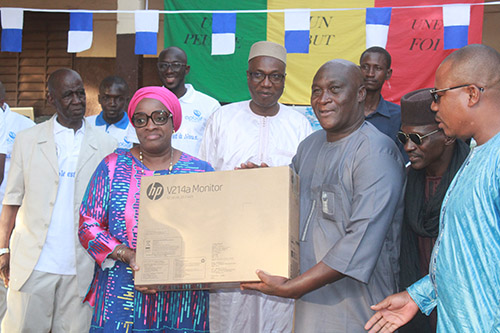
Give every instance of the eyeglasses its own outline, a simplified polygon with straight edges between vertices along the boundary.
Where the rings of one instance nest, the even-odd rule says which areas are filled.
[[[406,144],[407,140],[411,140],[413,142],[417,145],[421,145],[422,144],[422,140],[427,137],[440,131],[440,129],[436,129],[436,130],[422,136],[420,134],[416,133],[407,133],[400,131],[398,132],[397,137],[400,142],[404,145]]]
[[[433,100],[436,104],[439,103],[440,97],[442,96],[438,95],[439,92],[443,92],[469,86],[474,85],[472,84],[464,84],[462,85],[456,86],[448,88],[438,89],[430,89],[429,91],[433,99]],[[480,92],[484,92],[484,88],[482,87],[476,87],[478,88]]]
[[[271,83],[276,84],[282,83],[284,79],[286,74],[275,73],[267,74],[260,72],[248,72],[253,82],[259,83],[265,80],[267,76],[271,82]]]
[[[147,115],[147,114],[142,112],[134,113],[132,119],[132,123],[135,128],[141,128],[147,126],[149,119],[151,119],[154,124],[159,126],[167,123],[169,118],[173,116],[170,112],[163,110],[152,111],[151,115]]]
[[[160,71],[166,71],[170,68],[173,72],[178,72],[187,65],[179,62],[159,62],[158,61],[157,66]]]

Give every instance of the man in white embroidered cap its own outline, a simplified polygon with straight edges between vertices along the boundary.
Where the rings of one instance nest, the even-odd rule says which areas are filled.
[[[311,133],[311,127],[308,121],[304,116],[292,109],[278,102],[284,90],[286,73],[286,51],[284,47],[272,42],[262,41],[254,44],[251,48],[248,62],[247,81],[251,99],[226,105],[214,113],[208,120],[200,150],[200,158],[207,161],[217,170],[231,170],[243,163],[251,162],[258,165],[264,163],[270,166],[277,166],[288,165],[295,153],[299,142]]]
[[[251,48],[248,62],[247,79],[251,99],[223,106],[208,119],[200,150],[200,158],[207,161],[217,170],[231,170],[237,167],[256,166],[281,166],[290,164],[300,142],[311,133],[312,129],[308,120],[300,113],[278,102],[284,90],[286,71],[286,51],[284,47],[272,42],[262,41],[254,44]],[[230,290],[212,293],[210,297],[210,331],[219,332],[291,332],[293,327],[293,300],[263,294],[251,291]]]

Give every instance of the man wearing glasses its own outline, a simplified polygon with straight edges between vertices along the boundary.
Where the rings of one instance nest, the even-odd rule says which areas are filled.
[[[128,117],[125,113],[125,108],[127,107],[129,99],[129,86],[123,78],[116,76],[108,76],[100,83],[99,90],[98,100],[102,108],[102,112],[100,114],[87,117],[86,119],[98,129],[109,134],[117,140],[119,148],[129,149],[132,148],[134,143],[139,143],[136,134],[135,129],[130,122]]]
[[[263,40],[252,45],[248,60],[247,83],[252,99],[223,106],[209,118],[200,150],[200,158],[207,161],[217,170],[231,170],[242,165],[273,166],[281,166],[290,164],[299,143],[312,132],[309,121],[300,113],[278,102],[283,92],[285,83],[286,51],[284,46]],[[293,319],[293,301],[249,291],[234,290],[214,293],[210,295],[210,329],[216,332],[291,332]]]
[[[411,164],[407,176],[407,185],[405,195],[405,211],[403,222],[401,241],[400,268],[400,288],[404,289],[429,273],[429,267],[432,249],[438,234],[440,209],[446,192],[453,178],[469,153],[469,147],[462,140],[447,136],[438,127],[438,123],[435,119],[435,113],[430,109],[433,99],[428,89],[422,89],[406,94],[401,100],[401,109],[402,127],[398,134],[398,138],[408,155]],[[436,332],[436,311],[433,311],[429,318],[420,313],[409,323],[400,329],[401,333],[414,332]]]
[[[500,115],[497,108],[500,104],[500,54],[492,48],[482,45],[469,45],[449,55],[436,71],[435,88],[430,91],[433,98],[432,108],[440,127],[448,137],[473,138],[478,144],[469,155],[451,183],[443,200],[440,219],[439,234],[433,249],[428,275],[408,287],[406,291],[390,296],[371,308],[377,311],[364,327],[373,332],[392,332],[409,321],[419,310],[428,316],[436,306],[438,313],[437,332],[500,332],[500,291],[499,284],[500,238]]]
[[[207,161],[217,170],[231,170],[243,164],[252,163],[260,166],[263,163],[269,166],[280,166],[289,164],[300,141],[310,134],[312,130],[310,124],[306,118],[294,110],[278,102],[284,90],[286,72],[286,51],[284,47],[272,42],[262,41],[254,44],[251,48],[248,62],[247,81],[251,99],[226,105],[212,115],[209,119],[200,150],[200,158]]]
[[[158,71],[160,80],[164,86],[176,95],[179,100],[182,110],[183,117],[181,127],[172,137],[172,145],[176,148],[193,156],[198,157],[201,142],[207,120],[212,113],[220,107],[220,103],[215,99],[194,89],[193,85],[185,83],[185,77],[190,71],[190,67],[187,63],[187,55],[183,50],[177,47],[170,47],[165,49],[160,53],[157,64]]]

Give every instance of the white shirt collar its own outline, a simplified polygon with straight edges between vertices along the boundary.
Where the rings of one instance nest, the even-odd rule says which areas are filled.
[[[54,134],[57,134],[61,132],[70,130],[73,131],[73,129],[69,128],[66,127],[60,124],[57,120],[57,115],[56,115],[53,120],[54,122]],[[82,125],[75,133],[75,135],[80,133],[83,134],[85,133],[85,121],[82,120]]]

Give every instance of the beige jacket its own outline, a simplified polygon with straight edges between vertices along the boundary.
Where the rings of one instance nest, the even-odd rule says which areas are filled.
[[[59,173],[53,130],[55,120],[53,116],[50,120],[19,133],[15,139],[3,205],[20,205],[16,219],[16,223],[10,241],[11,256],[10,261],[10,289],[19,290],[30,276],[38,260],[45,241],[58,189]],[[98,165],[104,157],[113,152],[117,145],[116,141],[105,133],[98,131],[86,121],[85,128],[85,134],[82,144],[78,161],[75,180],[74,223],[78,288],[79,295],[84,297],[91,282],[93,274],[94,262],[90,256],[80,244],[77,236],[79,219],[79,208],[90,178]]]

